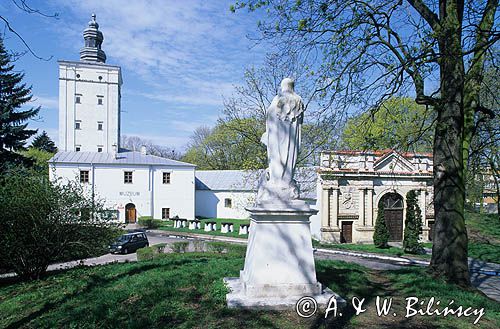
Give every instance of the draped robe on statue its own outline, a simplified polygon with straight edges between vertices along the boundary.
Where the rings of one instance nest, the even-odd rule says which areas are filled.
[[[303,120],[304,106],[301,97],[294,92],[294,83],[292,79],[286,78],[281,82],[281,90],[273,100],[266,113],[266,131],[263,135],[261,141],[267,146],[268,164],[265,174],[262,178],[260,184],[257,197],[257,203],[264,203],[267,201],[284,201],[298,199],[299,195],[299,191],[296,182],[293,178],[300,146],[301,132],[301,125]]]

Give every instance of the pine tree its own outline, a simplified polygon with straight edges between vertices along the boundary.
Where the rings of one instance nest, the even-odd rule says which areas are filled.
[[[35,136],[35,137],[31,145],[31,147],[44,151],[51,153],[53,153],[57,152],[57,149],[54,142],[52,141],[46,132],[47,131],[43,131],[40,135]]]
[[[418,254],[423,252],[423,245],[419,241],[420,234],[422,233],[422,220],[421,211],[417,201],[417,196],[416,191],[412,190],[407,193],[406,199],[407,203],[407,209],[406,214],[404,235],[403,244],[403,248],[405,252],[414,254]]]
[[[373,237],[374,245],[378,248],[386,248],[388,247],[389,233],[385,222],[384,211],[384,207],[383,202],[380,202],[379,205],[378,209],[378,213],[375,225],[375,229]]]
[[[22,83],[24,77],[24,73],[15,73],[14,66],[11,62],[11,58],[4,46],[2,38],[0,36],[0,172],[10,165],[15,164],[28,163],[27,159],[20,155],[17,151],[23,150],[27,139],[36,133],[36,130],[27,129],[27,120],[37,115],[40,108],[32,108],[25,110],[21,110],[22,106],[30,101],[32,97],[31,88]]]

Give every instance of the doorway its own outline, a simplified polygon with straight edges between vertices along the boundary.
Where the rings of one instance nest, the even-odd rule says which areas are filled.
[[[396,193],[388,193],[384,195],[380,202],[384,205],[384,216],[387,228],[389,232],[389,241],[394,242],[399,242],[403,240],[403,209],[404,205],[402,196]]]
[[[128,203],[125,207],[125,219],[126,223],[132,224],[136,223],[136,209],[134,204],[132,203]]]
[[[341,224],[341,243],[352,243],[352,230],[353,222],[351,221],[342,221]]]

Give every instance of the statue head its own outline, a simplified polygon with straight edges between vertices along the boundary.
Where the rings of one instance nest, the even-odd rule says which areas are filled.
[[[284,92],[294,92],[294,80],[290,78],[284,78],[281,83],[281,91]]]

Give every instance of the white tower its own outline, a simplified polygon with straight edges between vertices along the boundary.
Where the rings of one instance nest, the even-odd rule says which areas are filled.
[[[120,67],[105,64],[106,56],[101,47],[103,39],[103,35],[96,20],[94,13],[88,27],[83,32],[85,45],[80,52],[80,61],[59,61],[59,151],[113,152],[113,145],[119,150],[120,132],[120,105],[122,80]]]

